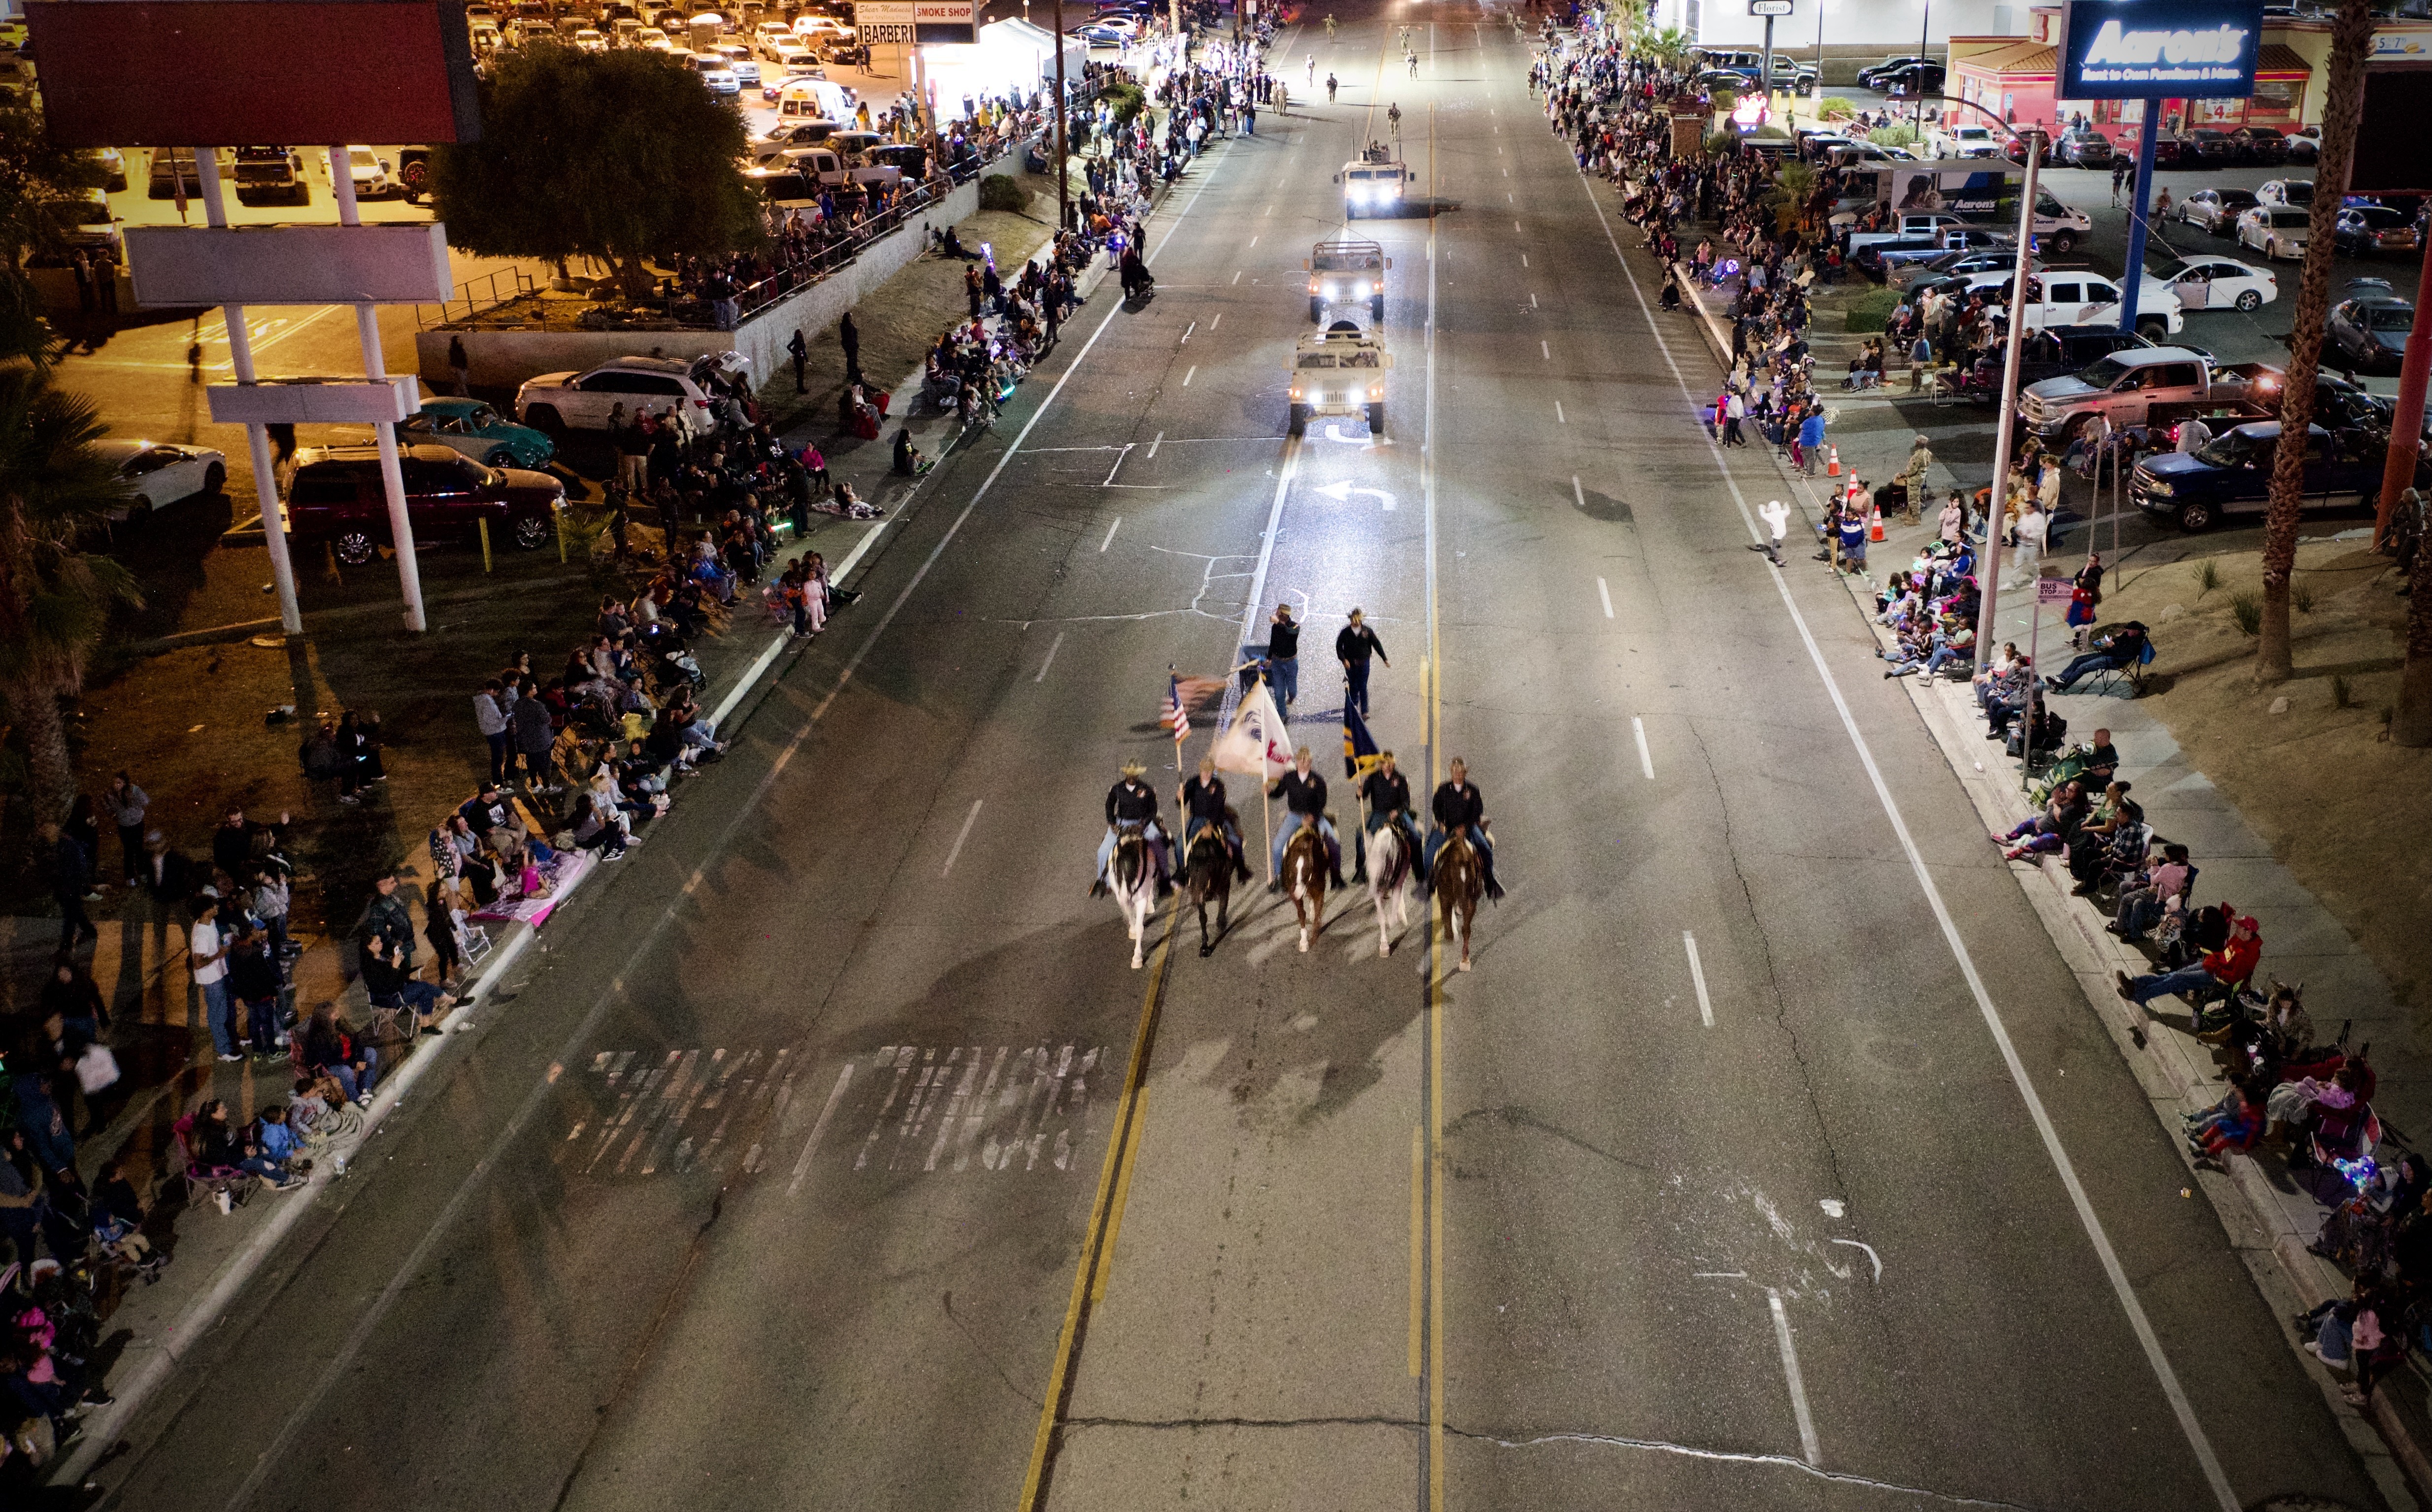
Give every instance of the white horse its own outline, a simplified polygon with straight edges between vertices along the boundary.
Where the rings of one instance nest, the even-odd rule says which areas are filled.
[[[1393,939],[1410,922],[1414,872],[1410,846],[1398,824],[1386,824],[1365,839],[1365,869],[1379,932],[1379,956],[1390,957]]]
[[[1131,967],[1137,969],[1142,967],[1147,918],[1154,907],[1157,895],[1157,870],[1149,846],[1139,827],[1127,825],[1121,828],[1109,866],[1109,887],[1116,904],[1124,918],[1132,946]]]

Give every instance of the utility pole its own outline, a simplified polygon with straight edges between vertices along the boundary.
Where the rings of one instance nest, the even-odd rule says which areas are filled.
[[[1919,57],[1930,64],[1930,23],[1931,0],[1925,0],[1922,10]],[[1913,126],[1918,138],[1922,140],[1922,104],[1923,100],[1922,71],[1924,64],[1920,64],[1917,82],[1916,109],[1913,114]]]
[[[1056,41],[1056,111],[1055,143],[1059,212],[1058,230],[1068,229],[1072,224],[1069,182],[1067,109],[1068,102],[1065,52],[1068,42],[1064,24],[1063,0],[1054,0],[1053,16]]]
[[[1993,468],[1993,486],[1987,512],[1985,546],[1978,566],[1982,591],[1975,659],[1979,667],[1988,666],[1995,652],[2002,526],[2006,508],[2012,443],[2017,420],[2018,386],[2024,326],[2023,310],[2031,262],[2032,231],[2043,143],[2042,133],[2032,126],[2019,135],[2024,146],[2025,173],[2005,338],[2005,356]]]

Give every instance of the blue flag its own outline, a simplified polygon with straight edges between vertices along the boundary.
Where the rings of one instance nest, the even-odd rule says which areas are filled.
[[[1357,780],[1379,764],[1378,748],[1358,710],[1346,700],[1343,719],[1343,751],[1347,779]]]

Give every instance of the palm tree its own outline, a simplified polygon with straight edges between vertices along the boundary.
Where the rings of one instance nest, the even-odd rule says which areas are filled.
[[[2275,452],[2262,560],[2264,590],[2256,667],[2257,683],[2277,683],[2291,676],[2290,595],[2303,489],[2304,463],[2328,305],[2335,224],[2350,180],[2361,107],[2365,61],[2375,24],[2370,0],[2343,0],[2333,28],[2316,184],[2289,344],[2290,356],[2281,419],[2282,443]]]
[[[0,368],[0,696],[24,739],[36,820],[62,816],[75,791],[60,702],[81,692],[88,656],[100,640],[113,606],[141,604],[133,579],[119,563],[82,547],[128,495],[113,465],[92,447],[107,431],[93,400],[55,388],[48,370],[17,361]]]
[[[1818,183],[1818,176],[1813,165],[1794,160],[1783,163],[1776,175],[1773,200],[1776,210],[1778,229],[1785,231],[1805,226]]]

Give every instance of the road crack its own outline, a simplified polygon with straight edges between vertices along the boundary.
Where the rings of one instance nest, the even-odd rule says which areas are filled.
[[[1641,1451],[1723,1464],[1744,1465],[1786,1470],[1832,1485],[1859,1487],[1908,1497],[1921,1497],[1948,1506],[1997,1509],[2001,1512],[2038,1512],[2027,1504],[1906,1486],[1842,1471],[1828,1470],[1790,1455],[1718,1450],[1659,1440],[1579,1432],[1565,1432],[1513,1437],[1447,1424],[1445,1432],[1455,1436],[1511,1449],[1530,1449],[1566,1443]]]

